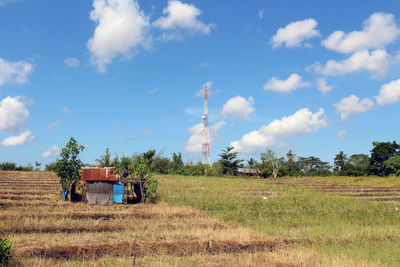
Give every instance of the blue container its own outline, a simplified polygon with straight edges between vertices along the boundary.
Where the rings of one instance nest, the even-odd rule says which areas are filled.
[[[115,203],[122,204],[123,200],[124,189],[125,185],[121,184],[117,184],[116,182],[113,186],[113,202]]]
[[[63,200],[67,200],[68,190],[69,189],[65,189],[62,194],[62,196]]]

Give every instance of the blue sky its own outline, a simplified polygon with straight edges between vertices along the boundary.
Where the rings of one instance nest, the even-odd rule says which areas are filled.
[[[269,147],[283,155],[291,148],[298,156],[316,156],[330,162],[341,149],[348,154],[369,153],[372,141],[398,141],[400,88],[400,6],[397,1],[210,1],[135,1],[131,0],[57,1],[0,0],[0,161],[11,161],[21,164],[40,162],[45,164],[54,160],[71,135],[87,147],[80,157],[84,162],[93,163],[108,147],[112,153],[129,155],[155,148],[169,157],[173,152],[182,152],[186,161],[201,159],[201,123],[203,100],[199,91],[206,82],[210,85],[211,160],[216,161],[222,148],[233,145],[243,158],[257,156]]]

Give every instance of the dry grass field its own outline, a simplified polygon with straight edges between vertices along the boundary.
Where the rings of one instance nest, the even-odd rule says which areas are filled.
[[[255,224],[244,223],[248,218],[241,220],[222,216],[206,208],[197,206],[193,201],[197,201],[198,205],[204,205],[196,192],[210,192],[203,188],[209,186],[209,181],[216,181],[215,186],[221,181],[231,181],[240,196],[247,195],[254,197],[269,196],[280,186],[279,182],[266,180],[254,182],[239,180],[198,178],[160,177],[160,190],[165,201],[158,204],[119,205],[105,206],[90,206],[83,203],[69,203],[61,200],[58,179],[53,173],[37,172],[0,172],[0,236],[9,239],[16,248],[13,265],[18,266],[132,266],[132,254],[135,258],[135,266],[369,266],[373,266],[375,262],[349,257],[344,253],[329,254],[324,250],[305,245],[302,239],[294,236],[260,230]],[[295,180],[286,180],[284,186],[303,187],[320,187],[318,190],[331,190],[332,186],[327,186],[323,183],[299,182]],[[355,188],[336,188],[339,194],[357,194]],[[216,196],[209,194],[200,197],[218,204]],[[228,199],[231,194],[227,197],[220,195],[218,199]],[[314,234],[310,232],[310,239],[315,238]],[[388,190],[379,192],[398,193]],[[393,198],[396,196],[381,196],[385,198]],[[242,187],[245,182],[250,187]],[[177,201],[178,193],[182,201]],[[365,198],[371,196],[359,196]]]

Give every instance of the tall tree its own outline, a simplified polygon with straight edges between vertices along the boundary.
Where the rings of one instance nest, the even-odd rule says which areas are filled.
[[[68,193],[67,198],[70,202],[71,198],[71,191],[72,185],[80,180],[80,171],[82,162],[80,160],[78,156],[80,152],[84,150],[84,145],[79,145],[77,141],[72,136],[67,144],[62,150],[60,154],[61,158],[56,161],[55,167],[55,171],[57,175],[60,179],[61,187],[62,185],[63,190],[68,189]]]
[[[364,176],[368,175],[368,171],[370,166],[370,158],[368,155],[364,154],[354,154],[350,156],[349,161],[352,166],[351,173],[350,171],[349,175],[354,176]]]
[[[248,163],[248,167],[251,168],[253,168],[257,163],[254,158],[250,158],[247,162]]]
[[[110,167],[112,164],[110,156],[109,148],[106,148],[106,150],[104,154],[98,159],[96,159],[96,162],[102,167]]]
[[[282,166],[284,162],[284,161],[283,157],[280,157],[280,158],[276,156],[275,152],[268,148],[266,152],[261,153],[261,157],[262,165],[269,169],[272,174],[273,177],[276,178],[280,169]]]
[[[156,154],[156,150],[153,149],[143,153],[142,155],[145,163],[147,165],[148,169],[152,171],[152,165],[154,161],[154,158]]]
[[[241,162],[244,160],[237,159],[238,153],[239,152],[233,152],[234,147],[225,147],[227,148],[223,149],[221,154],[219,154],[220,158],[219,163],[220,161],[222,174],[227,175],[237,175],[238,171],[239,166],[240,168]]]
[[[325,162],[316,157],[312,156],[308,157],[300,157],[298,161],[299,167],[303,173],[303,175],[310,176],[327,176],[331,174],[331,167],[328,162]]]
[[[394,141],[392,142],[373,142],[373,149],[371,150],[370,169],[370,173],[381,176],[384,176],[390,174],[389,170],[386,170],[386,168],[384,162],[393,156],[400,153],[399,152],[400,146]]]

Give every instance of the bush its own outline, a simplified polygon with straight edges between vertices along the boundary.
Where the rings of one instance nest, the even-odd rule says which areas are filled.
[[[48,164],[46,164],[45,169],[45,171],[51,172],[55,172],[56,170],[56,162],[52,162]]]
[[[7,264],[11,258],[12,256],[12,252],[14,251],[14,247],[12,245],[8,240],[0,238],[0,264]]]
[[[0,163],[0,170],[8,171],[15,170],[16,166],[16,164],[11,162],[2,162],[4,163]]]
[[[157,203],[160,199],[160,197],[158,193],[157,192],[158,186],[158,182],[156,179],[152,178],[150,178],[147,182],[145,186],[144,193],[145,202],[148,203]]]

